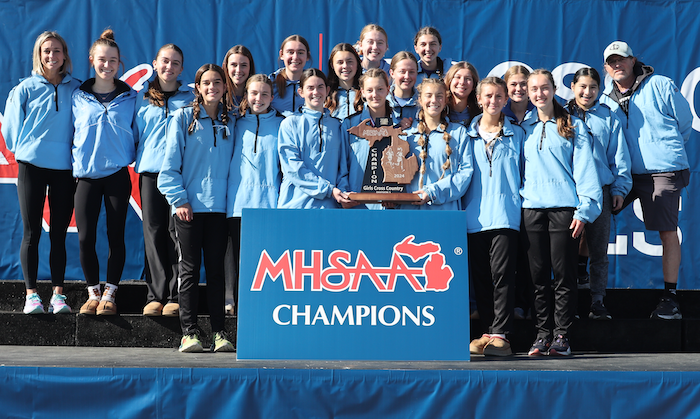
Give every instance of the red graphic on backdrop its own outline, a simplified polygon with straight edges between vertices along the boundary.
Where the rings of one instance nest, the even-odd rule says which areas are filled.
[[[415,292],[436,291],[448,291],[450,282],[454,277],[454,270],[447,264],[439,244],[431,241],[420,243],[413,243],[415,236],[411,235],[394,245],[389,266],[374,266],[363,251],[359,250],[353,262],[350,252],[343,250],[334,250],[328,256],[327,261],[330,266],[324,268],[323,250],[311,250],[311,265],[305,265],[306,250],[293,250],[293,258],[288,249],[274,262],[266,250],[262,251],[256,268],[251,291],[261,291],[266,279],[274,281],[280,278],[285,291],[303,291],[309,278],[311,291],[326,291],[337,292],[344,291],[357,292],[363,280],[370,283],[378,292],[394,292],[397,283],[402,277]],[[414,267],[407,264],[402,255],[410,257],[414,263],[423,258],[429,256],[422,267]]]
[[[14,155],[7,148],[4,139],[0,133],[0,183],[8,183],[17,184],[18,168]],[[124,81],[135,89],[140,90],[145,82],[152,76],[153,72],[152,67],[147,64],[142,64],[137,66],[125,73],[122,79]],[[130,201],[131,206],[140,218],[142,217],[140,191],[139,188],[138,175],[134,170],[133,166],[129,166],[128,169],[132,185]],[[50,210],[47,196],[44,204],[43,217],[43,227],[45,231],[49,231],[50,225]],[[77,232],[74,215],[73,213],[68,231],[71,232]],[[2,124],[2,116],[0,113],[0,127]]]

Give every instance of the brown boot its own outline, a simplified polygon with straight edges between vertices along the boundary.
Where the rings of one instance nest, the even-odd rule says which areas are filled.
[[[143,315],[146,316],[159,316],[162,314],[163,308],[163,304],[157,301],[152,301],[147,304],[146,305],[143,310]]]
[[[480,355],[484,353],[484,348],[488,343],[491,339],[490,335],[484,334],[479,338],[471,341],[469,346],[471,354],[475,354]]]
[[[92,315],[96,315],[96,310],[100,302],[100,301],[92,299],[90,299],[80,307],[80,314]]]

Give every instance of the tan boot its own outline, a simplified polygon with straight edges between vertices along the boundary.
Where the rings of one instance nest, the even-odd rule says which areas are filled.
[[[168,317],[179,317],[179,304],[174,302],[170,302],[165,305],[162,311],[162,315]]]
[[[486,345],[483,350],[483,354],[486,356],[509,356],[513,355],[512,351],[511,346],[508,340],[498,337],[492,337]]]
[[[101,300],[98,305],[96,310],[96,314],[100,316],[105,315],[117,315],[117,308],[115,303],[111,301],[105,300]]]
[[[484,348],[491,339],[491,337],[487,334],[483,334],[480,338],[472,340],[469,345],[470,353],[473,354],[480,355],[484,353]]]
[[[163,308],[163,304],[157,301],[152,301],[147,304],[146,305],[143,310],[143,315],[146,316],[159,316],[162,314]]]
[[[80,307],[80,314],[92,315],[96,315],[96,310],[100,302],[100,301],[92,299],[90,299]]]

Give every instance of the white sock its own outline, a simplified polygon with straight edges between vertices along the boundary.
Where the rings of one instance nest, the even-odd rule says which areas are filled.
[[[116,292],[118,287],[117,285],[109,284],[110,283],[106,284],[104,292],[101,299],[103,301],[115,302]]]
[[[493,338],[500,338],[504,340],[506,339],[506,338],[505,334],[490,334],[490,337]]]
[[[100,285],[98,284],[96,285],[87,287],[88,297],[89,295],[89,300],[94,300],[98,301],[100,300],[101,292]]]

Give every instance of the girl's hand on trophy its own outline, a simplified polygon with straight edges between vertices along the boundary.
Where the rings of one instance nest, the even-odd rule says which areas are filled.
[[[422,205],[426,204],[430,202],[430,198],[427,192],[422,191],[424,190],[420,190],[414,193],[419,196],[422,199],[419,201],[413,202],[413,205]]]
[[[345,208],[344,204],[349,204],[353,202],[349,198],[348,194],[344,192],[337,188],[334,188],[332,193],[335,200]]]
[[[400,122],[399,124],[402,129],[404,130],[409,128],[410,127],[411,127],[413,120],[413,118],[403,118]]]

